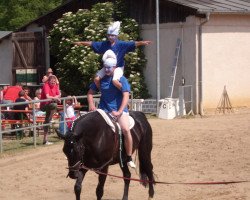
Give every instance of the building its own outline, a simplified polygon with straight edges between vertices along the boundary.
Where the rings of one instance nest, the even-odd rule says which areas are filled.
[[[5,85],[11,84],[10,81],[12,78],[12,72],[10,69],[12,58],[11,50],[12,44],[10,40],[5,40],[3,39],[12,33],[11,31],[0,31],[0,61],[1,71],[5,73],[0,73],[0,84],[7,84]]]
[[[173,65],[177,39],[181,39],[181,49],[179,57],[174,90],[173,97],[179,97],[178,88],[182,85],[190,85],[192,89],[193,112],[202,114],[208,108],[216,108],[220,100],[224,86],[226,86],[231,101],[234,106],[250,106],[250,91],[247,83],[249,79],[250,67],[250,51],[249,47],[250,39],[250,2],[243,0],[215,0],[211,1],[203,0],[159,0],[160,42],[160,98],[164,98],[169,96],[169,82]],[[153,44],[149,47],[145,48],[145,53],[148,60],[145,72],[145,76],[149,91],[155,99],[157,95],[156,57],[156,27],[155,0],[127,0],[129,8],[128,16],[136,19],[141,26],[141,35],[144,40],[152,40]],[[94,1],[86,0],[72,0],[59,7],[47,14],[35,20],[20,28],[19,32],[40,32],[43,39],[44,57],[41,65],[44,69],[49,66],[49,50],[46,35],[57,19],[61,17],[63,13],[71,11],[74,12],[81,8],[91,8],[92,5],[99,2],[105,2],[105,0]],[[186,92],[186,98],[190,98],[191,94],[191,90]],[[12,64],[4,67],[14,70]],[[0,50],[4,41],[0,39]],[[0,56],[0,63],[2,66],[3,60]],[[4,61],[6,64],[11,62]]]
[[[163,12],[164,3],[172,3],[176,5],[176,9],[173,8],[167,12],[169,16],[175,16],[170,12],[178,13],[182,10],[182,17],[189,9],[193,10],[193,14],[189,14],[182,20],[175,20],[163,22],[160,19],[160,50],[161,98],[168,97],[168,88],[170,76],[170,71],[173,64],[176,42],[179,37],[182,41],[182,45],[176,77],[176,86],[174,90],[174,97],[178,97],[178,86],[182,85],[184,79],[186,85],[192,85],[193,89],[194,105],[194,112],[202,114],[204,109],[211,108],[216,108],[220,100],[225,85],[233,106],[250,106],[250,91],[248,88],[248,84],[250,68],[249,46],[250,40],[250,2],[238,0],[232,1],[225,1],[217,0],[213,1],[183,0],[174,0],[172,1],[160,1],[160,12]],[[156,50],[154,45],[154,48],[145,48],[146,54],[149,59],[145,72],[147,84],[152,95],[156,97],[156,77],[155,70],[156,58],[155,54]],[[154,24],[142,24],[142,37],[148,39],[155,41],[155,30],[156,28]]]

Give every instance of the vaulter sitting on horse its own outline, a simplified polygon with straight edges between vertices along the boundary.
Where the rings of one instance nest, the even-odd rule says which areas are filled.
[[[105,76],[101,79],[100,84],[100,90],[101,94],[99,108],[110,114],[114,118],[115,118],[121,127],[125,142],[125,147],[128,158],[127,165],[132,168],[136,168],[135,164],[132,160],[132,152],[133,142],[130,131],[129,126],[129,114],[127,106],[129,100],[130,86],[127,79],[123,75],[120,79],[121,89],[119,89],[113,84],[112,80],[115,68],[116,68],[117,62],[116,56],[112,50],[107,50],[104,54],[102,59],[105,71]],[[87,96],[89,107],[89,111],[93,111],[97,109],[96,108],[93,99],[93,95],[99,90],[95,83],[91,83]]]

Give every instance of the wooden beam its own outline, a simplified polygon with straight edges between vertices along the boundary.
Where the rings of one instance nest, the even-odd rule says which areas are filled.
[[[12,38],[13,43],[14,41],[15,47],[16,47],[22,62],[25,68],[28,68],[25,58],[19,45],[16,39],[14,38]]]

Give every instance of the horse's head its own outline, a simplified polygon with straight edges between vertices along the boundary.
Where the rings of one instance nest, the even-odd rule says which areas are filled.
[[[69,173],[68,176],[73,179],[76,179],[78,176],[79,170],[82,163],[82,159],[84,154],[84,146],[82,142],[75,136],[73,132],[68,132],[64,135],[63,135],[58,132],[57,131],[58,136],[63,139],[64,139],[64,142],[63,151],[67,158],[68,162]]]

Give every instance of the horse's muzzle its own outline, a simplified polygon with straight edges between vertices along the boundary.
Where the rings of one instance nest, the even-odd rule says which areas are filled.
[[[69,177],[73,179],[77,179],[81,164],[81,163],[79,160],[75,165],[71,166],[68,167],[69,171],[68,175],[67,174],[67,178],[69,175]]]
[[[78,175],[79,171],[69,171],[68,175],[66,176],[69,177],[72,179],[77,179],[78,177]]]

